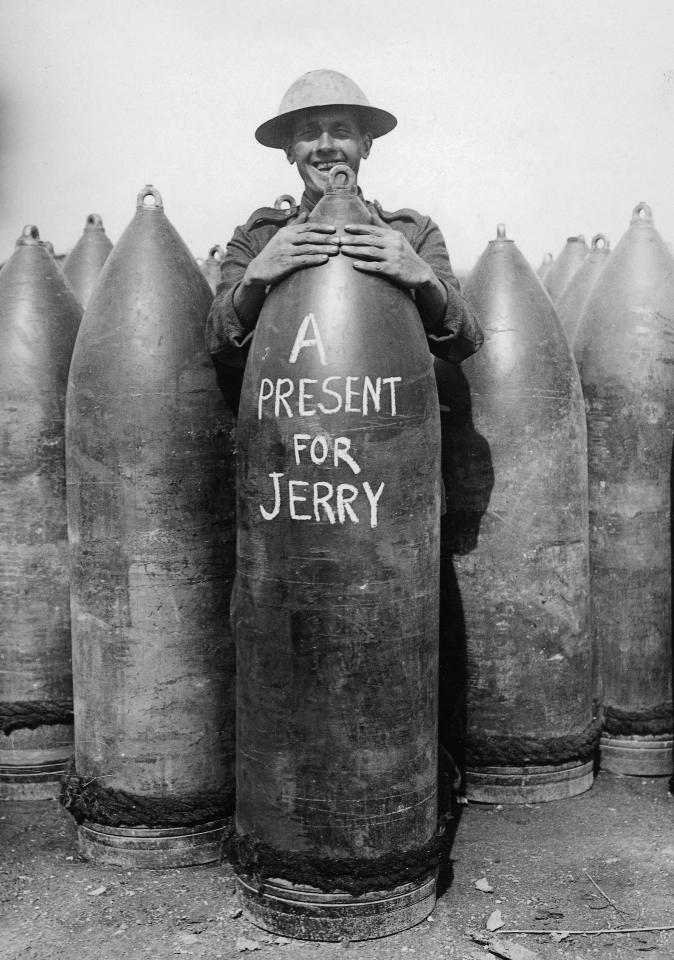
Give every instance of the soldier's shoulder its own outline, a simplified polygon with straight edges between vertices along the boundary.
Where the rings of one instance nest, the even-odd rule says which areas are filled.
[[[412,208],[400,208],[393,211],[389,211],[382,208],[381,204],[376,203],[372,205],[375,206],[383,220],[387,223],[392,223],[409,224],[415,226],[420,226],[428,222],[430,218],[426,215]]]
[[[281,208],[270,206],[265,206],[257,208],[249,217],[244,226],[246,230],[251,231],[268,225],[277,226],[282,226],[297,215],[298,207],[295,205],[285,208]]]

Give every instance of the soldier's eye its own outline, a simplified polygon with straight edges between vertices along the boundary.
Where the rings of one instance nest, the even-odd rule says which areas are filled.
[[[317,139],[320,135],[320,130],[316,127],[307,127],[301,128],[296,132],[296,139],[308,140]]]

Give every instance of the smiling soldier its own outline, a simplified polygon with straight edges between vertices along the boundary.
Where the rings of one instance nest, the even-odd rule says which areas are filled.
[[[430,218],[408,208],[387,214],[377,202],[366,202],[372,223],[348,225],[340,237],[331,223],[306,221],[318,200],[323,196],[329,170],[337,163],[346,163],[357,175],[361,161],[369,156],[373,140],[391,131],[398,121],[391,113],[371,106],[360,88],[343,74],[329,70],[316,70],[302,76],[285,93],[277,116],[259,126],[255,135],[260,144],[284,150],[289,162],[296,165],[305,188],[299,205],[286,210],[264,207],[255,211],[245,225],[237,227],[228,245],[219,286],[207,321],[206,334],[221,389],[236,413],[245,363],[253,332],[269,288],[293,271],[320,265],[339,252],[352,258],[354,270],[381,274],[410,291],[420,314],[431,353],[443,359],[457,364],[477,350],[483,340],[474,311],[460,293],[439,228]]]

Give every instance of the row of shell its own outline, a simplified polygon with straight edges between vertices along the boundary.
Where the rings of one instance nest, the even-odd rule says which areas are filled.
[[[86,308],[101,271],[114,246],[107,235],[100,215],[93,213],[87,216],[82,235],[68,254],[55,256],[53,246],[49,241],[43,241],[43,248],[53,256],[60,263],[63,275],[76,299],[83,309]],[[215,244],[209,250],[205,259],[198,258],[196,262],[214,294],[221,279],[221,273],[225,252],[219,244]],[[39,240],[39,233],[34,232],[38,229],[31,225],[26,229]]]
[[[83,804],[97,809],[102,831],[115,831],[121,814],[107,815],[102,807],[112,794],[134,809],[120,820],[131,828],[134,863],[141,864],[149,841],[142,834],[174,834],[180,853],[166,853],[165,864],[211,860],[221,841],[224,819],[232,812],[234,768],[234,655],[229,626],[229,600],[234,572],[234,421],[219,392],[202,332],[213,294],[197,264],[164,214],[161,196],[150,186],[139,194],[135,216],[105,261],[83,312],[73,292],[77,279],[90,275],[94,251],[106,253],[100,219],[91,217],[82,242],[67,259],[68,283],[35,227],[27,228],[0,274],[0,333],[4,460],[0,481],[0,532],[4,550],[0,565],[0,730],[0,795],[35,799],[53,795],[73,751],[73,717],[76,740],[66,799],[78,820]],[[89,786],[86,797],[74,782]]]
[[[599,706],[602,767],[624,774],[666,775],[672,772],[671,506],[672,433],[674,426],[674,259],[654,226],[649,206],[638,204],[628,230],[610,256],[607,243],[597,238],[589,255],[582,238],[570,238],[545,291],[502,227],[468,278],[464,291],[478,310],[487,338],[481,351],[455,371],[441,365],[439,380],[445,407],[444,456],[448,504],[444,541],[445,641],[443,680],[453,712],[440,706],[445,740],[465,751],[469,796],[479,800],[544,799],[560,788],[546,760],[577,761],[562,773],[570,793],[591,781],[592,734]]]
[[[195,262],[163,213],[161,197],[149,186],[140,193],[136,215],[106,261],[78,331],[82,311],[34,228],[27,228],[0,276],[0,311],[5,459],[0,480],[0,531],[7,548],[0,571],[4,749],[0,757],[0,791],[31,796],[42,783],[48,796],[72,749],[70,697],[70,609],[75,680],[75,791],[86,781],[148,800],[156,823],[176,801],[187,811],[174,830],[202,838],[204,860],[216,849],[233,792],[233,656],[228,611],[234,568],[233,419],[217,388],[201,334],[212,295]],[[585,302],[574,343],[580,378],[551,301],[513,242],[500,230],[468,278],[465,291],[481,316],[487,339],[482,351],[459,368],[437,363],[448,508],[443,524],[442,733],[449,744],[465,751],[470,796],[485,800],[540,799],[573,794],[591,784],[596,696],[604,706],[603,756],[623,772],[664,774],[671,770],[671,634],[669,492],[671,461],[674,264],[644,205],[638,205],[630,229],[608,259],[600,242],[593,246],[605,263]],[[102,816],[82,833],[84,849],[119,842],[118,828]],[[146,812],[127,837],[136,865],[153,837]],[[70,575],[66,558],[64,417],[71,352],[67,415]],[[103,227],[93,218],[85,230],[98,237]]]

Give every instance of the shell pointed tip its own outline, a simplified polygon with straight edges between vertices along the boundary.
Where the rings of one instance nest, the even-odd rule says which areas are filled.
[[[90,213],[86,219],[85,225],[85,229],[104,229],[102,219],[100,215],[95,213]]]
[[[632,222],[653,222],[653,218],[652,209],[648,203],[641,201],[633,208]]]
[[[150,210],[154,209],[163,210],[163,201],[160,192],[151,184],[147,184],[139,193],[137,197],[137,206],[139,209]]]
[[[16,246],[35,244],[40,243],[40,237],[38,227],[29,223],[23,229],[21,235],[16,242]]]

